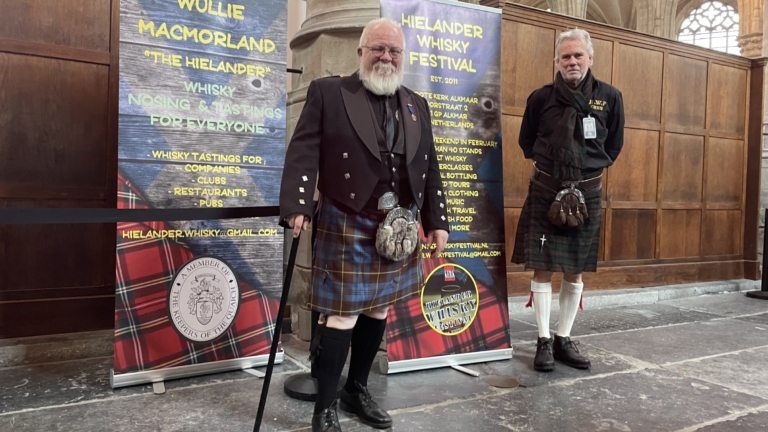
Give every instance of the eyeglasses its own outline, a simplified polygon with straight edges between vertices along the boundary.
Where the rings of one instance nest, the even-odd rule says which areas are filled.
[[[370,50],[374,55],[374,56],[379,57],[383,56],[385,52],[389,52],[389,54],[392,59],[396,59],[402,54],[403,50],[398,48],[390,48],[379,46],[374,47],[362,46],[362,48],[366,48]]]

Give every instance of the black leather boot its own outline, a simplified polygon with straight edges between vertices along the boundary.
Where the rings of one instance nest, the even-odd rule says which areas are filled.
[[[549,372],[553,370],[555,365],[553,355],[552,342],[552,338],[539,337],[537,343],[537,348],[534,363],[534,370],[542,372]]]
[[[313,416],[312,421],[312,432],[342,432],[338,419],[337,408],[338,402],[334,401],[330,407]]]
[[[359,392],[350,395],[345,386],[340,397],[341,402],[340,406],[342,410],[355,414],[363,423],[374,428],[381,429],[386,429],[392,426],[392,420],[386,411],[379,407],[373,399],[367,388],[355,382],[355,384]]]
[[[555,335],[553,347],[554,351],[554,359],[574,368],[581,369],[588,369],[592,366],[590,360],[580,354],[577,347],[578,343],[571,340],[570,337],[562,337]]]

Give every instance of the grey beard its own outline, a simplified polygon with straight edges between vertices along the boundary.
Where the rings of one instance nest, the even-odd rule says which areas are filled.
[[[403,77],[403,72],[402,70],[386,76],[377,75],[374,71],[368,71],[363,67],[361,66],[359,74],[360,79],[366,89],[377,95],[386,96],[394,95],[397,90],[401,85]]]

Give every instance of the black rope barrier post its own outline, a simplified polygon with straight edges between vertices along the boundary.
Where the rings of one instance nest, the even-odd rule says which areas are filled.
[[[751,291],[746,293],[747,297],[765,300],[768,300],[768,268],[765,263],[768,263],[768,236],[764,231],[763,252],[762,279],[761,284],[761,291]],[[768,226],[768,208],[765,209],[766,222],[766,226]]]
[[[300,238],[300,234],[299,237],[294,238],[292,243],[288,261],[278,313],[276,318],[271,349],[263,384],[256,420],[253,431],[259,432],[263,417],[267,397],[276,355],[281,333],[283,321],[283,317],[285,310],[297,253]]]

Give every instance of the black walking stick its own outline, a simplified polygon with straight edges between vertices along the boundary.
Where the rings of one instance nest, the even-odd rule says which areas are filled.
[[[286,305],[296,258],[300,238],[300,234],[299,237],[294,238],[291,247],[286,272],[284,279],[283,289],[277,316],[276,318],[272,344],[260,399],[258,409],[256,421],[254,427],[254,432],[259,432],[263,417],[267,397],[276,355],[277,349],[282,331],[283,317]]]

